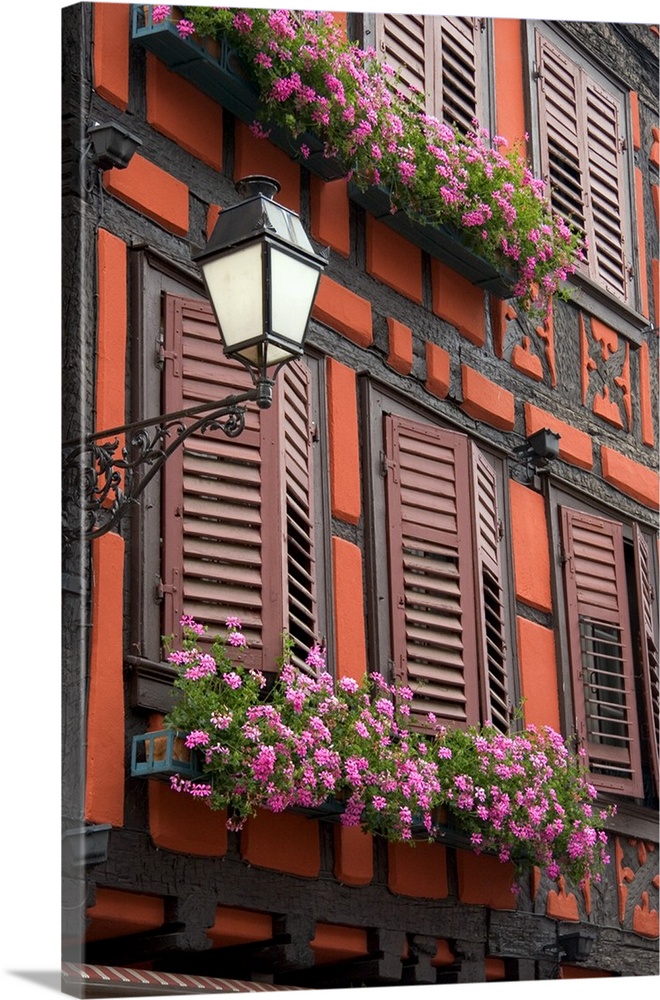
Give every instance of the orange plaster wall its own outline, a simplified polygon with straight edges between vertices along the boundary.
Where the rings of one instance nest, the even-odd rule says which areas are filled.
[[[548,611],[552,609],[549,544],[544,501],[543,496],[514,480],[510,480],[510,491],[511,520],[516,596],[530,606],[540,610]]]
[[[161,133],[216,170],[222,170],[222,107],[179,75],[169,71],[159,59],[148,52],[146,89],[147,105],[147,121]]]
[[[432,899],[442,899],[448,896],[448,887],[446,849],[444,845],[433,843],[417,842],[413,845],[405,843],[388,843],[388,889],[397,894],[412,897]]]
[[[611,977],[613,974],[606,971],[586,968],[579,966],[561,965],[559,972],[559,979],[569,979],[573,980],[580,979],[605,978]]]
[[[249,175],[262,174],[276,178],[282,187],[275,200],[300,215],[300,167],[282,151],[266,140],[257,138],[250,132],[248,125],[236,119],[235,125],[234,177],[236,182]]]
[[[372,312],[371,303],[367,300],[329,278],[327,275],[322,275],[312,314],[314,318],[340,333],[361,347],[367,348],[373,343]]]
[[[334,598],[337,677],[351,677],[360,682],[366,671],[366,635],[364,614],[362,554],[359,548],[352,543],[334,536],[332,542],[334,577]]]
[[[509,147],[519,141],[524,152],[525,146],[524,136],[526,131],[525,120],[523,82],[524,78],[522,61],[521,22],[516,19],[494,18],[494,37],[496,108],[497,133],[509,140]]]
[[[94,16],[94,87],[99,95],[123,111],[127,109],[129,94],[129,42],[130,4],[98,3],[93,6]]]
[[[189,226],[188,195],[188,187],[178,179],[136,153],[126,168],[106,171],[103,176],[103,182],[109,192],[152,219],[166,229],[183,236],[187,235]]]
[[[126,243],[103,229],[99,229],[97,254],[98,268],[98,329],[97,352],[96,419],[97,431],[125,424],[125,367],[127,324],[127,302],[126,298],[127,278]]]
[[[207,212],[206,227],[206,231],[207,241],[211,237],[219,218],[221,211],[221,206],[213,203],[209,205]]]
[[[512,910],[516,908],[515,896],[510,890],[514,880],[515,870],[511,863],[502,863],[494,856],[482,855],[478,856],[460,849],[457,853],[458,877],[458,892],[460,901],[467,904],[487,906],[499,910]]]
[[[85,817],[90,823],[108,823],[120,828],[124,821],[124,691],[123,668],[123,610],[124,540],[117,534],[110,532],[92,543],[93,579],[92,602],[92,628],[87,726]]]
[[[172,791],[166,782],[149,780],[149,829],[154,844],[159,848],[173,852],[198,856],[221,857],[227,852],[226,811],[213,811],[203,802],[193,798],[185,793]]]
[[[471,416],[498,428],[509,431],[513,429],[515,420],[515,400],[513,394],[496,383],[491,381],[470,366],[461,365],[463,401],[460,407]]]
[[[384,224],[377,221],[371,214],[367,213],[367,236],[366,267],[368,273],[408,298],[420,304],[422,300],[422,257],[421,250]]]
[[[329,246],[344,257],[348,257],[350,252],[350,223],[348,189],[347,181],[340,179],[326,182],[312,175],[310,188],[311,200],[311,233],[313,238],[324,246]]]
[[[87,916],[91,921],[85,935],[86,941],[95,941],[122,935],[141,932],[161,927],[165,921],[164,902],[163,898],[138,894],[99,886],[96,889],[94,905],[87,909]]]
[[[485,959],[485,977],[487,982],[502,981],[506,980],[506,967],[504,959],[497,957],[487,956]]]
[[[315,935],[310,944],[315,956],[316,965],[351,959],[368,954],[367,930],[362,928],[322,923],[317,923]]]
[[[592,439],[587,433],[578,430],[558,419],[552,414],[529,403],[524,403],[525,423],[525,432],[527,436],[541,429],[547,428],[560,435],[559,450],[559,457],[563,460],[582,468],[589,469],[593,466],[593,454]]]
[[[233,946],[258,941],[269,940],[273,935],[273,923],[271,914],[231,907],[222,906],[217,908],[214,926],[207,932],[215,947],[222,947]]]
[[[361,508],[358,423],[356,379],[355,371],[329,357],[327,364],[328,409],[331,503],[333,515],[355,525],[359,520]]]
[[[560,732],[559,704],[555,642],[552,630],[519,616],[517,622],[518,651],[522,691],[524,702],[523,711],[526,724],[541,726],[548,725]]]
[[[485,344],[485,299],[483,290],[479,288],[440,261],[433,259],[431,263],[432,285],[432,307],[435,314],[453,325],[468,340],[478,346]]]
[[[413,362],[413,353],[412,330],[407,326],[392,317],[387,317],[388,339],[388,353],[387,364],[402,375],[410,374]]]
[[[649,348],[646,342],[641,343],[638,354],[640,381],[640,413],[642,442],[648,446],[653,448],[655,441],[653,422],[653,410],[651,398],[651,386],[650,371]]]
[[[646,248],[644,214],[644,179],[641,169],[635,166],[635,186],[637,221],[639,264],[641,311],[646,318],[650,316],[649,309],[648,278],[646,254]]]
[[[450,385],[450,376],[451,360],[449,352],[435,344],[427,341],[426,348],[426,362],[427,368],[426,387],[429,392],[440,398],[445,398],[449,391]]]
[[[358,886],[369,884],[373,878],[373,838],[371,834],[365,833],[358,827],[343,827],[337,824],[334,829],[335,864],[334,873],[337,880],[346,885]]]
[[[242,859],[249,864],[262,868],[273,869],[308,878],[317,878],[320,870],[320,847],[318,822],[296,814],[287,812],[277,814],[263,811],[258,813],[256,817],[249,819],[240,835],[240,847]]]
[[[603,473],[605,479],[624,493],[653,509],[658,509],[660,505],[659,489],[660,485],[658,474],[651,469],[606,446],[601,446],[601,454]]]

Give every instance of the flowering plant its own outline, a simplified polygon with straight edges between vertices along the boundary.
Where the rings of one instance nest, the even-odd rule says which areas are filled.
[[[183,37],[196,31],[200,36],[226,40],[240,55],[259,92],[261,117],[269,125],[276,124],[295,137],[312,135],[321,143],[325,153],[362,189],[378,184],[388,190],[392,213],[401,210],[420,223],[457,229],[471,248],[501,271],[516,273],[512,291],[524,309],[539,312],[549,309],[552,295],[567,296],[564,282],[584,258],[586,242],[582,233],[551,210],[542,181],[535,178],[519,149],[510,149],[504,136],[492,136],[475,121],[473,131],[465,135],[425,112],[420,99],[407,100],[397,88],[396,73],[378,58],[374,49],[364,49],[347,39],[329,12],[187,6],[176,25]],[[172,7],[159,5],[151,13],[156,22],[171,16]],[[268,136],[268,128],[256,121],[252,130],[259,136]],[[302,143],[302,156],[309,156],[309,147]]]
[[[277,813],[288,807],[320,805],[335,788],[340,774],[340,760],[324,717],[340,711],[330,676],[323,672],[318,680],[297,670],[288,662],[284,663],[273,688],[266,694],[266,676],[259,671],[247,669],[240,663],[240,650],[247,645],[238,619],[229,617],[227,638],[216,638],[208,653],[201,650],[199,640],[207,630],[188,615],[183,617],[183,649],[169,653],[169,660],[177,665],[180,673],[174,683],[183,694],[165,720],[167,726],[186,734],[186,746],[202,753],[206,782],[172,780],[172,788],[207,800],[212,809],[228,808],[228,827],[239,830],[260,807]],[[230,659],[228,646],[238,655]]]
[[[598,878],[602,865],[609,863],[604,823],[617,807],[595,809],[596,789],[589,783],[582,753],[572,754],[559,734],[549,727],[538,728],[532,725],[519,733],[504,735],[491,726],[449,732],[436,724],[436,755],[442,755],[445,797],[457,829],[467,834],[475,851],[490,850],[497,853],[501,861],[516,860],[526,853],[553,879],[568,871],[577,881],[589,877]]]
[[[424,733],[410,727],[410,705],[414,692],[406,685],[390,685],[378,672],[358,682],[346,676],[335,683],[326,668],[323,650],[315,645],[307,658],[309,674],[291,664],[288,640],[277,678],[269,688],[264,674],[241,665],[240,654],[246,643],[238,618],[228,618],[226,638],[217,638],[207,653],[201,647],[206,628],[184,615],[182,648],[168,654],[180,673],[174,684],[182,694],[165,723],[185,735],[186,746],[201,751],[204,775],[200,781],[171,778],[172,789],[204,799],[212,809],[227,808],[229,828],[238,829],[259,809],[313,808],[332,795],[345,803],[340,822],[397,841],[413,841],[416,836],[437,837],[437,810],[446,808],[457,831],[469,836],[474,851],[494,851],[502,861],[539,865],[554,879],[561,873],[576,880],[596,878],[608,860],[603,824],[611,813],[594,807],[596,791],[587,781],[585,765],[553,730],[530,728],[507,737],[490,726],[450,731],[430,716]]]

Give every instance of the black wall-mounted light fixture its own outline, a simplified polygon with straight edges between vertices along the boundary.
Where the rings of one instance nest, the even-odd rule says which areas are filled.
[[[130,133],[120,124],[113,122],[106,123],[94,123],[87,130],[87,137],[90,142],[90,158],[93,164],[101,170],[105,170],[113,168],[122,169],[127,167],[134,153],[141,144],[141,140]]]
[[[241,362],[248,369],[255,388],[225,399],[98,432],[63,444],[63,534],[65,545],[75,540],[89,541],[110,531],[133,504],[170,456],[190,435],[220,429],[229,437],[237,437],[244,429],[246,404],[254,400],[261,409],[271,406],[275,379],[282,366],[301,356],[321,273],[328,264],[328,253],[315,253],[297,214],[272,200],[280,188],[278,182],[265,176],[250,176],[235,185],[244,201],[222,211],[207,247],[193,258],[199,264],[219,327],[224,354]],[[124,446],[117,455],[121,435],[127,436]]]
[[[555,941],[546,945],[543,949],[544,954],[552,953],[554,960],[554,965],[552,971],[552,978],[558,978],[561,962],[564,961],[570,964],[587,962],[592,953],[595,942],[595,933],[579,929],[573,929],[564,933],[560,933],[559,924],[556,925]]]
[[[63,834],[63,866],[76,868],[91,866],[107,861],[109,836],[112,828],[110,824],[95,824],[69,830]]]
[[[592,952],[595,938],[580,931],[575,932],[567,933],[559,936],[558,941],[559,949],[563,958],[570,963],[587,961]]]
[[[540,472],[548,469],[551,462],[559,456],[559,449],[560,435],[548,428],[542,428],[527,437],[524,444],[512,449],[515,457],[514,467],[521,467],[523,471],[523,481],[527,483],[532,482],[534,476]]]

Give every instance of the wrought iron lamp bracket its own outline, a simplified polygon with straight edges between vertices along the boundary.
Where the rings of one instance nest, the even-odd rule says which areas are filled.
[[[247,403],[259,400],[262,387],[259,383],[253,389],[218,402],[208,403],[89,435],[76,441],[68,441],[63,444],[62,499],[63,539],[65,545],[93,540],[113,529],[129,509],[136,505],[148,485],[172,454],[192,435],[221,430],[230,438],[238,437],[244,429]],[[120,437],[127,438],[120,450]]]

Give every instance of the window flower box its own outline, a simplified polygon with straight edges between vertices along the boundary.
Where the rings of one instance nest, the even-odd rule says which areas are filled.
[[[372,186],[363,190],[354,183],[349,182],[349,196],[354,202],[368,211],[379,221],[385,224],[435,258],[443,262],[474,284],[503,299],[511,298],[515,277],[512,273],[504,274],[466,245],[462,233],[454,227],[423,224],[415,221],[403,211],[391,212],[390,198],[387,190],[382,187]]]
[[[132,39],[159,59],[172,71],[182,76],[241,120],[249,124],[259,117],[259,97],[257,88],[250,79],[237,53],[225,43],[208,38],[201,39],[196,35],[181,38],[173,21],[168,18],[157,23],[152,22],[152,6],[132,5]],[[337,179],[346,175],[336,161],[323,155],[323,143],[310,133],[303,133],[295,139],[278,126],[270,126],[268,122],[262,122],[263,127],[268,130],[270,140],[292,158],[298,161],[314,174],[326,180]],[[301,149],[306,145],[310,155],[303,156]]]
[[[334,822],[339,822],[341,817],[345,811],[345,802],[331,795],[323,802],[315,806],[294,806],[290,810],[311,819],[322,820],[328,820]]]
[[[194,779],[202,777],[203,773],[198,754],[185,746],[184,738],[173,730],[161,730],[138,735],[133,738],[131,757],[131,777],[152,778],[169,781],[170,777],[177,775],[184,779]]]

